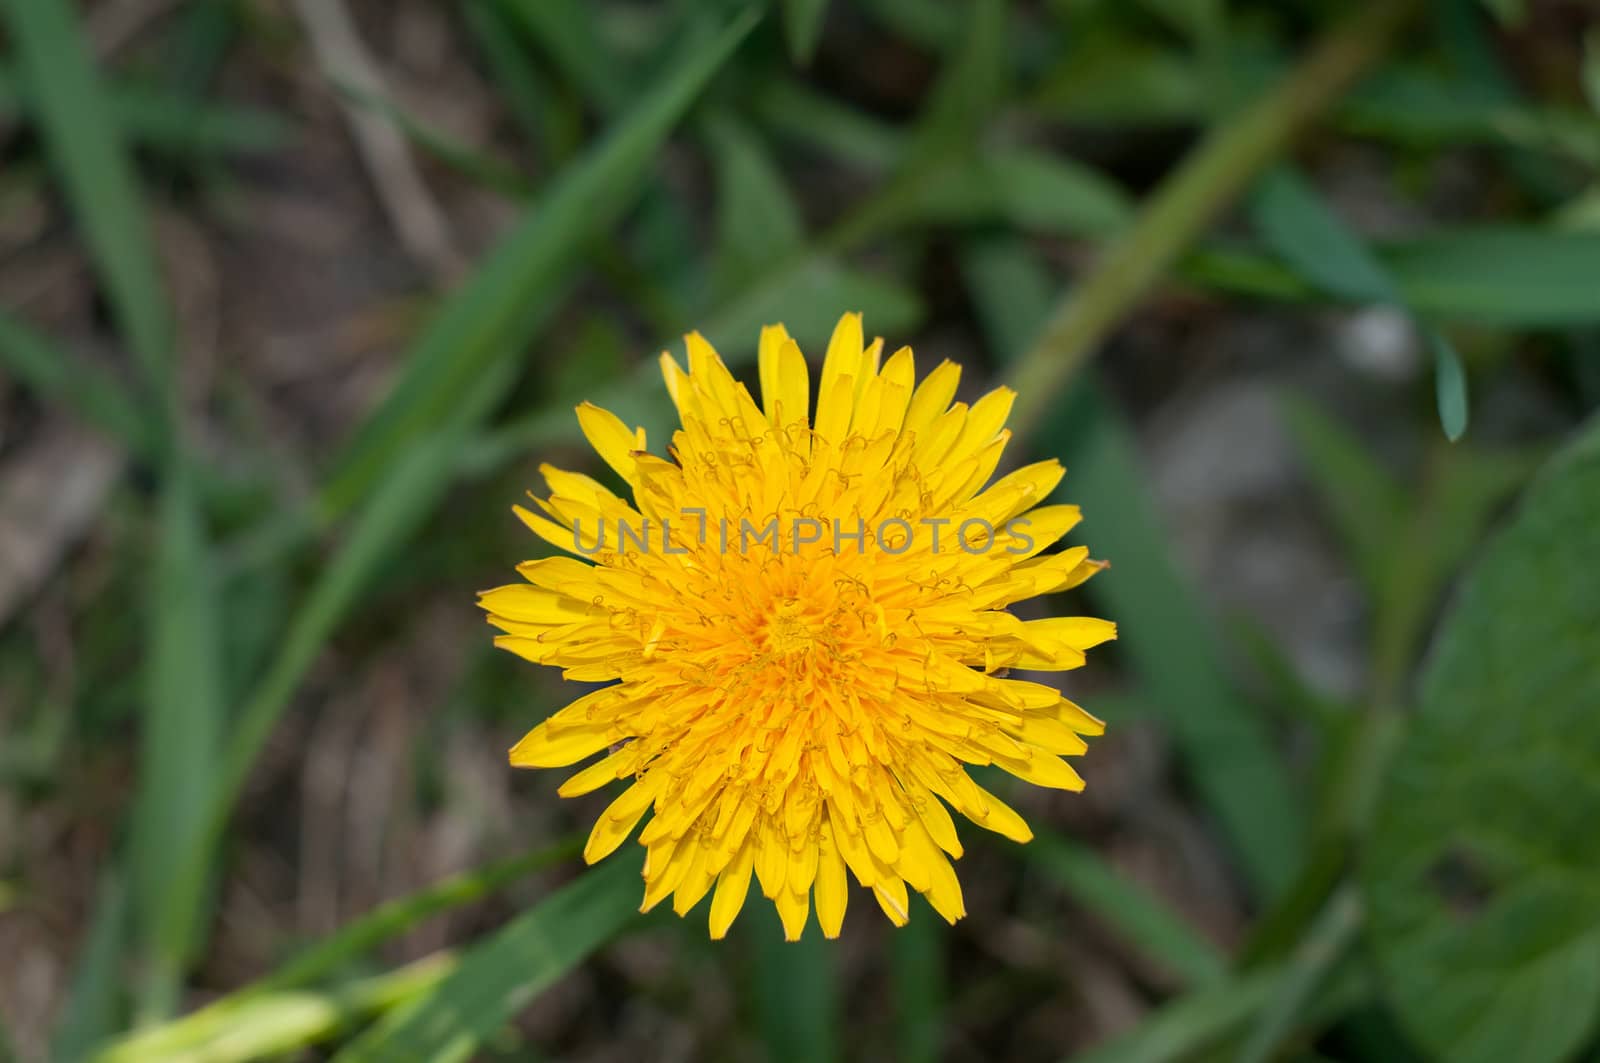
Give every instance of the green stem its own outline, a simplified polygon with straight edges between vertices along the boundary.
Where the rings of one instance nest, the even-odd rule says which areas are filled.
[[[1019,394],[1009,423],[1018,436],[1026,436],[1105,337],[1180,255],[1266,164],[1282,153],[1297,133],[1331,106],[1380,55],[1419,6],[1417,0],[1377,0],[1329,33],[1285,80],[1231,120],[1218,125],[1153,196],[1132,228],[1111,246],[1087,280],[1062,302],[1017,368],[1012,383]]]

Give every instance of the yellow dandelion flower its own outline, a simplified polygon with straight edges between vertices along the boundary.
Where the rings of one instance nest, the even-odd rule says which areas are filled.
[[[516,767],[563,767],[605,753],[565,781],[559,793],[571,797],[631,779],[595,824],[583,854],[591,864],[614,852],[650,811],[638,841],[646,847],[643,911],[669,897],[682,916],[711,891],[710,936],[722,938],[745,901],[752,875],[776,906],[789,940],[799,938],[813,899],[823,934],[838,935],[847,904],[847,870],[898,926],[908,919],[908,886],[953,923],[965,910],[952,860],[963,853],[950,810],[1020,843],[1032,838],[1023,817],[968,776],[964,765],[994,765],[1037,785],[1078,791],[1084,781],[1062,757],[1080,754],[1104,726],[1050,685],[1004,677],[1008,669],[1064,670],[1082,666],[1086,649],[1116,636],[1112,623],[1086,616],[1020,620],[1007,605],[1079,584],[1103,567],[1079,547],[1046,554],[1080,519],[1076,506],[1042,504],[1064,475],[1058,461],[1037,462],[990,482],[1010,434],[1004,427],[1015,393],[1003,388],[953,406],[960,368],[946,361],[915,386],[912,351],[904,347],[880,366],[881,339],[865,346],[860,314],[845,314],[834,331],[822,368],[814,419],[806,360],[780,324],[759,337],[760,407],[699,334],[687,336],[688,372],[664,352],[661,369],[682,421],[665,459],[648,453],[644,431],[589,403],[576,411],[585,437],[632,491],[631,504],[588,476],[543,466],[550,497],[517,512],[533,532],[572,556],[529,561],[518,568],[526,582],[485,592],[481,600],[504,648],[584,682],[609,682],[539,724],[509,752]]]

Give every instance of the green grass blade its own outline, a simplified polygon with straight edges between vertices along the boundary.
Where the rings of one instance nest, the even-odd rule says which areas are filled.
[[[354,437],[322,498],[325,512],[345,512],[378,480],[403,443],[448,422],[470,388],[497,363],[515,358],[568,286],[589,240],[616,220],[652,168],[661,143],[698,94],[753,26],[760,13],[752,9],[734,20],[707,43],[698,43],[601,143],[562,174],[470,280],[450,298],[406,358],[399,380],[379,409]]]
[[[128,891],[124,882],[113,872],[103,877],[96,896],[95,910],[84,947],[76,963],[67,1002],[57,1022],[52,1040],[52,1058],[62,1063],[74,1063],[87,1057],[91,1050],[114,1034],[118,1026],[121,985],[119,965],[128,924]]]
[[[169,90],[121,80],[107,85],[105,92],[112,115],[128,143],[180,156],[195,152],[219,154],[252,154],[265,152],[280,146],[289,135],[289,124],[275,113],[254,108],[210,102],[181,96]],[[34,105],[13,70],[0,64],[0,117]]]
[[[1077,393],[1077,400],[1060,403],[1058,418],[1038,433],[1039,451],[1063,455],[1071,472],[1065,486],[1067,496],[1082,504],[1092,542],[1100,542],[1116,568],[1091,584],[1089,592],[1119,624],[1120,646],[1183,752],[1189,775],[1230,836],[1247,877],[1261,895],[1272,896],[1289,883],[1303,842],[1301,804],[1260,718],[1232,687],[1215,640],[1215,627],[1174,563],[1152,501],[1141,487],[1146,481],[1133,435],[1109,395],[1092,382]]]
[[[1250,199],[1250,211],[1256,230],[1278,256],[1311,283],[1340,298],[1357,303],[1397,303],[1400,296],[1390,274],[1367,247],[1320,198],[1314,189],[1292,168],[1280,165],[1263,176]]]
[[[890,964],[897,1031],[895,1058],[902,1063],[933,1063],[941,1058],[947,997],[945,963],[945,928],[932,911],[923,907],[905,927],[893,932],[890,943]]]
[[[969,152],[977,136],[1005,93],[1008,68],[1006,60],[1006,5],[1000,0],[976,0],[971,7],[960,50],[951,60],[930,93],[928,103],[911,132],[911,139],[901,163],[902,172],[913,170],[931,158],[941,156],[956,148]]]
[[[175,881],[173,873],[203,841],[219,747],[222,709],[218,604],[216,600],[209,549],[191,484],[181,469],[176,469],[165,484],[160,512],[160,537],[151,592],[151,640],[146,677],[146,707],[141,739],[139,790],[135,800],[129,854],[134,920],[144,959],[140,1011],[145,1018],[161,1018],[174,1011],[185,967],[195,949],[203,902],[204,876]]]
[[[530,62],[501,10],[498,0],[471,0],[463,7],[463,17],[481,52],[500,91],[500,98],[530,144],[544,143],[547,131],[547,88],[540,73]]]
[[[1090,541],[1115,566],[1087,588],[1119,626],[1119,649],[1129,659],[1163,721],[1178,742],[1195,785],[1228,832],[1252,884],[1265,895],[1276,894],[1291,878],[1301,843],[1299,803],[1261,721],[1232,688],[1215,642],[1214,626],[1176,568],[1151,501],[1141,486],[1147,481],[1129,428],[1108,395],[1091,380],[1051,406],[1054,412],[1032,441],[1037,452],[1062,456],[1069,470],[1064,495],[1083,506]],[[1029,272],[1037,276],[1006,291],[999,281],[979,281],[973,288],[983,323],[1000,358],[1013,361],[1049,308],[1045,301],[1022,302],[1030,292],[1036,298],[1051,287],[1041,264],[1024,243],[1012,242],[1009,252],[993,248],[968,264],[968,273],[982,274],[1008,253],[1014,258],[1001,276],[1010,282]]]
[[[581,839],[546,847],[455,876],[409,896],[383,904],[307,950],[261,983],[265,988],[274,990],[307,984],[384,941],[405,932],[434,915],[478,900],[510,883],[582,853]]]
[[[783,0],[784,29],[792,60],[798,64],[809,64],[820,40],[821,31],[829,0]]]
[[[1434,360],[1436,406],[1441,426],[1447,438],[1452,442],[1458,441],[1465,434],[1469,415],[1468,384],[1460,355],[1448,338],[1435,328],[1423,325],[1423,334]]]
[[[899,128],[819,93],[797,81],[773,78],[760,90],[752,103],[762,123],[777,132],[824,152],[852,165],[874,172],[888,172],[903,155],[904,135]]]
[[[719,115],[706,129],[716,169],[717,191],[716,225],[717,243],[713,271],[715,292],[735,292],[744,281],[772,261],[794,253],[805,237],[799,210],[778,169],[755,136],[747,128],[731,118]]]
[[[595,18],[596,7],[581,0],[499,0],[501,10],[514,21],[547,52],[554,65],[603,115],[615,115],[636,95],[625,68],[621,68],[601,37]]]
[[[1055,398],[1138,301],[1160,280],[1261,168],[1278,156],[1307,123],[1331,106],[1366,68],[1384,53],[1401,28],[1420,6],[1420,0],[1384,0],[1363,4],[1323,36],[1287,76],[1233,116],[1219,122],[1147,200],[1134,223],[1106,251],[1088,277],[1057,307],[1013,373],[1020,394],[1009,420],[1015,432],[1026,436]]]
[[[468,179],[514,200],[527,199],[532,193],[532,183],[511,164],[463,143],[419,120],[386,97],[335,77],[334,84],[340,94],[357,106],[384,117],[421,150]]]
[[[1096,852],[1086,846],[1040,833],[1021,854],[1062,887],[1082,906],[1104,921],[1149,959],[1155,960],[1192,987],[1216,984],[1227,974],[1227,957],[1143,887],[1111,868]]]
[[[1279,968],[1271,968],[1191,993],[1164,1007],[1133,1030],[1090,1051],[1071,1056],[1071,1063],[1171,1063],[1192,1058],[1199,1052],[1245,1022],[1271,998],[1274,987],[1283,974]]]
[[[463,954],[459,966],[432,991],[393,1013],[334,1056],[335,1063],[374,1063],[395,1060],[427,1060],[431,1063],[453,1063],[470,1058],[485,1039],[495,1034],[535,997],[636,920],[641,890],[638,859],[611,857]]]
[[[1350,429],[1336,421],[1310,399],[1297,396],[1284,404],[1285,421],[1294,439],[1301,458],[1369,595],[1379,594],[1390,566],[1388,560],[1400,538],[1400,525],[1409,506],[1404,488]]]
[[[449,480],[452,460],[461,442],[461,432],[448,432],[414,443],[393,466],[362,510],[335,556],[326,564],[292,620],[276,657],[246,702],[229,737],[223,763],[221,784],[215,796],[218,815],[225,815],[271,731],[301,681],[340,622],[381,567],[420,524],[438,500]]]
[[[148,416],[142,413],[127,392],[127,388],[109,374],[0,311],[0,367],[31,389],[40,401],[62,407],[125,447],[130,453],[149,460],[156,456]]]
[[[121,332],[156,387],[166,389],[171,358],[172,325],[153,237],[143,210],[136,178],[122,143],[120,130],[68,0],[0,0],[0,5],[50,153],[93,256]]]
[[[1378,246],[1378,253],[1399,287],[1405,303],[1426,319],[1509,329],[1554,329],[1600,323],[1600,302],[1593,297],[1593,278],[1600,269],[1600,232],[1547,229],[1533,226],[1495,225],[1438,231]],[[1299,302],[1317,300],[1323,293],[1274,258],[1241,248],[1212,245],[1198,250],[1185,262],[1184,273],[1191,280],[1222,291],[1272,300]],[[1515,271],[1504,268],[1507,262],[1517,263]]]
[[[510,883],[560,861],[574,857],[581,849],[580,839],[520,855],[448,878],[434,885],[378,907],[305,950],[271,974],[188,1015],[164,1025],[136,1033],[112,1046],[109,1054],[130,1059],[160,1058],[196,1049],[246,1021],[243,1016],[253,1013],[260,997],[284,998],[286,991],[308,985],[359,959],[383,942],[404,933],[437,914],[475,902]]]
[[[1277,254],[1305,279],[1330,295],[1353,302],[1388,304],[1407,311],[1416,321],[1434,357],[1437,410],[1446,436],[1454,442],[1464,434],[1468,418],[1467,385],[1459,354],[1444,335],[1416,318],[1415,311],[1406,306],[1398,284],[1368,246],[1320,198],[1313,187],[1290,167],[1280,166],[1263,177],[1252,200],[1252,213],[1258,230]]]
[[[1361,901],[1353,884],[1336,892],[1306,937],[1297,947],[1238,1057],[1239,1063],[1269,1063],[1302,1016],[1311,998],[1322,986],[1353,943],[1361,923]]]
[[[799,941],[786,942],[774,907],[754,897],[758,908],[753,988],[761,1033],[770,1063],[826,1063],[841,1058],[838,987],[833,964],[833,943],[823,937],[813,915]]]

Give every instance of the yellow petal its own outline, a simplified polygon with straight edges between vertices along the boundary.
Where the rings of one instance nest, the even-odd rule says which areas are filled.
[[[551,721],[547,720],[531,730],[509,751],[510,765],[517,767],[539,768],[568,766],[610,745],[620,737],[612,723],[565,727],[553,731]]]
[[[979,802],[969,809],[963,808],[963,813],[980,826],[1020,843],[1030,842],[1034,835],[1022,817],[997,797],[973,783],[973,787],[979,795]]]
[[[598,818],[587,841],[583,854],[585,862],[594,864],[616,850],[632,831],[649,807],[659,787],[652,776],[647,776],[620,794]]]
[[[904,422],[903,431],[921,435],[948,409],[959,384],[961,370],[958,364],[946,360],[924,379],[914,392]]]
[[[786,941],[796,941],[800,939],[809,913],[809,891],[796,893],[786,888],[779,892],[775,902],[784,930]]]
[[[691,836],[684,842],[691,851],[690,862],[674,893],[673,910],[680,916],[684,916],[705,896],[714,880],[714,874],[709,866],[712,856],[710,849],[698,838]]]
[[[824,820],[821,829],[819,861],[815,885],[815,892],[818,921],[825,936],[831,939],[838,937],[847,905],[848,897],[845,862],[835,843],[831,824]]]
[[[897,927],[904,927],[909,920],[909,900],[905,884],[900,878],[893,876],[885,876],[873,885],[874,895],[885,913]]]
[[[631,774],[638,766],[639,754],[634,745],[630,744],[574,774],[563,782],[558,789],[559,796],[569,798],[589,793]]]
[[[581,430],[599,456],[627,482],[632,483],[634,476],[633,451],[646,449],[643,428],[631,432],[622,420],[613,413],[587,401],[576,408]]]
[[[753,840],[754,848],[754,867],[764,895],[770,899],[776,897],[783,887],[788,860],[788,848],[782,837],[770,821],[765,821]]]
[[[716,941],[723,938],[745,902],[752,872],[754,846],[746,842],[741,848],[731,864],[723,870],[718,880],[710,911],[709,921],[710,937]]]
[[[850,422],[855,393],[855,383],[861,376],[864,344],[861,313],[846,313],[839,319],[828,345],[818,389],[818,407],[816,421],[818,432],[837,449]],[[833,425],[833,436],[823,431],[823,424]],[[847,378],[850,382],[844,387],[837,386]]]

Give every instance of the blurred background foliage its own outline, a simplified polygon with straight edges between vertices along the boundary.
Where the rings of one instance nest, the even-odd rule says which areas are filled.
[[[121,1061],[580,1059],[1562,1060],[1594,1057],[1600,1008],[1600,584],[1600,436],[1583,425],[1600,400],[1600,18],[1590,0],[962,0],[462,0],[0,0],[0,955],[0,1058]],[[760,325],[781,319],[812,353],[844,309],[930,365],[949,355],[969,367],[965,387],[1018,386],[1016,457],[1062,455],[1094,551],[1114,564],[1089,595],[1123,637],[1067,691],[1112,722],[1085,762],[1086,795],[1008,789],[1039,833],[1025,848],[985,839],[961,862],[970,916],[951,929],[922,904],[901,932],[857,906],[840,941],[787,944],[758,904],[716,945],[699,918],[637,917],[637,856],[579,873],[576,847],[598,804],[557,800],[554,779],[509,771],[502,751],[571,693],[491,647],[471,599],[536,549],[508,513],[541,460],[588,464],[570,407],[592,398],[664,440],[671,420],[653,354],[698,327],[744,372]]]

